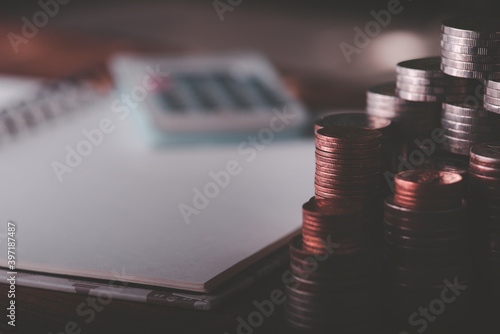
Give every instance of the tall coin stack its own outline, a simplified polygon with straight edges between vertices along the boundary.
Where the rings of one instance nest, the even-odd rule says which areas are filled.
[[[484,108],[489,111],[493,112],[500,115],[500,80],[495,80],[491,79],[486,81],[484,95]]]
[[[493,18],[456,17],[444,20],[441,27],[442,33],[441,41],[442,55],[441,69],[445,73],[454,77],[481,79],[496,78],[500,69],[500,23],[497,17]]]
[[[358,203],[340,199],[318,199],[313,197],[303,205],[303,223],[302,236],[292,240],[290,244],[290,268],[291,274],[287,281],[286,288],[287,301],[285,314],[289,324],[296,328],[329,333],[334,329],[344,333],[372,333],[381,323],[381,271],[377,259],[379,255],[369,238],[363,230],[361,216],[361,208]]]
[[[467,239],[467,226],[466,205],[464,200],[463,179],[459,174],[432,170],[416,170],[397,173],[395,180],[395,196],[385,200],[384,230],[385,236],[385,262],[390,299],[391,321],[397,320],[399,330],[415,331],[411,327],[417,319],[413,317],[413,323],[408,320],[415,312],[419,313],[423,307],[431,312],[433,323],[428,326],[425,333],[436,333],[454,323],[468,311],[469,305],[468,287],[471,280],[471,261]],[[449,287],[454,285],[462,287],[453,295],[449,294]],[[433,301],[445,295],[446,300]],[[442,292],[446,290],[449,296]]]
[[[441,145],[444,149],[452,153],[468,156],[472,146],[479,143],[491,141],[495,141],[500,139],[500,115],[492,113],[481,107],[476,107],[458,103],[443,103],[443,107],[441,123],[446,141]]]
[[[318,118],[315,123],[315,131],[316,131],[324,127],[336,127],[340,126],[361,127],[379,131],[382,135],[381,140],[380,154],[381,160],[381,184],[380,191],[383,198],[391,192],[391,191],[383,175],[385,171],[393,172],[395,169],[394,165],[393,136],[393,128],[390,120],[383,118],[369,115],[365,113],[345,112],[326,114]],[[366,224],[371,225],[376,225],[381,233],[382,229],[382,213],[373,214],[368,212],[367,218],[371,221],[377,219],[378,223],[373,224],[369,222]],[[382,212],[382,206],[380,203],[379,207]]]
[[[396,136],[398,141],[406,142],[411,141],[417,138],[428,138],[433,130],[439,127],[439,120],[441,109],[440,103],[434,102],[418,102],[405,100],[399,97],[396,92],[396,82],[377,85],[369,88],[367,92],[366,108],[367,114],[389,119],[393,122]]]
[[[392,124],[390,120],[383,118],[369,115],[365,113],[355,112],[342,112],[338,113],[333,113],[322,116],[315,121],[315,131],[316,131],[324,127],[328,127],[345,126],[366,128],[379,131],[382,135],[380,153],[382,165],[382,170],[392,170],[391,162],[393,153],[392,148],[393,132]]]
[[[377,198],[379,194],[379,180],[381,163],[380,150],[382,134],[376,130],[354,127],[326,127],[316,131],[316,152],[315,195],[319,198],[341,198],[354,200],[367,201]]]
[[[346,199],[357,201],[362,204],[366,231],[372,235],[374,239],[378,239],[381,245],[382,239],[382,202],[380,197],[381,161],[381,147],[382,135],[380,131],[357,127],[341,126],[337,127],[326,127],[316,131],[316,151],[315,194],[317,198]]]
[[[398,63],[396,68],[397,78],[396,84],[399,97],[405,100],[427,102],[463,102],[469,95],[474,95],[477,88],[480,83],[476,80],[466,79],[453,77],[445,74],[440,70],[441,61],[441,57],[430,57],[405,61]]]
[[[496,298],[497,302],[497,309],[499,309],[498,300],[500,297],[500,288],[499,284],[500,280],[500,142],[485,143],[474,146],[471,149],[469,169],[469,194],[468,198],[472,208],[471,213],[471,220],[473,220],[475,229],[475,247],[474,248],[477,252],[476,257],[480,274],[480,285],[484,290],[484,295],[490,297]]]

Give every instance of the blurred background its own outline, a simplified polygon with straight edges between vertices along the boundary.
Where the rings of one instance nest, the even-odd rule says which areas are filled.
[[[137,50],[149,52],[196,53],[211,51],[257,50],[267,55],[279,70],[288,86],[312,109],[340,108],[363,108],[365,89],[373,83],[392,80],[396,63],[403,60],[439,54],[440,22],[448,16],[499,13],[500,5],[497,1],[482,0],[457,2],[452,0],[440,1],[407,0],[395,1],[341,1],[299,0],[277,1],[251,0],[186,0],[180,1],[140,0],[60,0],[54,10],[54,0],[2,2],[0,6],[0,31],[2,47],[0,54],[0,73],[47,77],[66,76],[106,61],[110,54],[124,50]],[[45,4],[55,12],[44,26],[40,27],[34,37],[19,42],[17,54],[9,37],[10,32],[21,36],[25,17],[31,22]],[[366,32],[367,24],[375,20],[377,15],[387,22],[384,26],[378,25],[365,43],[355,43],[359,31]],[[380,11],[388,12],[388,6],[394,6],[396,13],[385,17]]]

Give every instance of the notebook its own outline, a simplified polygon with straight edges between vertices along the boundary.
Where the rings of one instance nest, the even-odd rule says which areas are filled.
[[[244,269],[287,243],[290,238],[299,232],[301,224],[301,204],[313,194],[312,183],[314,172],[314,143],[310,140],[268,141],[257,145],[251,140],[233,143],[167,147],[155,149],[147,145],[136,131],[131,120],[114,113],[112,106],[118,97],[114,94],[108,94],[81,108],[76,112],[19,134],[0,148],[0,183],[3,189],[0,193],[0,232],[7,229],[7,220],[17,224],[17,269],[38,272],[127,282],[202,292],[212,291]],[[0,265],[5,266],[7,252],[0,252]]]

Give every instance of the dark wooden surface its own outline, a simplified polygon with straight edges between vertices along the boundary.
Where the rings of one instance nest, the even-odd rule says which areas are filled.
[[[87,303],[87,296],[49,291],[18,286],[16,294],[17,317],[15,332],[11,327],[6,325],[5,310],[7,306],[7,285],[0,283],[0,308],[2,313],[0,328],[5,333],[27,333],[31,334],[46,333],[56,334],[66,333],[65,328],[69,322],[76,322],[83,333],[222,333],[237,333],[237,317],[247,318],[250,312],[255,311],[254,300],[261,301],[268,299],[271,292],[275,289],[285,289],[280,278],[282,272],[287,268],[283,268],[267,279],[236,296],[230,301],[211,311],[199,311],[178,309],[161,306],[112,300],[109,304],[102,306],[101,312],[95,312],[95,318],[87,324],[88,316],[82,317],[77,314],[76,309],[82,303]],[[283,305],[278,305],[271,316],[265,319],[261,327],[254,329],[254,333],[282,333],[292,331],[287,328],[284,319]]]

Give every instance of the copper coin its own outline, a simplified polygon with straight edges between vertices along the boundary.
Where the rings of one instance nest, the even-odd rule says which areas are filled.
[[[463,178],[459,174],[450,172],[440,171],[425,169],[421,169],[417,170],[411,170],[398,173],[395,177],[396,192],[400,189],[407,192],[414,192],[417,197],[420,194],[431,194],[435,191],[440,193],[443,192],[448,192],[452,193],[457,191],[460,192],[463,188]]]
[[[331,143],[323,141],[317,139],[315,143],[316,143],[316,148],[326,152],[339,153],[360,150],[366,150],[375,151],[380,149],[380,142],[369,142],[361,144],[343,144]]]
[[[380,131],[382,134],[386,134],[389,130],[391,123],[391,121],[384,118],[369,115],[365,113],[332,113],[332,114],[321,116],[315,123],[316,131],[321,128],[325,127],[340,126],[351,126],[358,127],[367,128]]]
[[[380,159],[380,150],[369,150],[366,154],[355,150],[348,151],[347,153],[339,153],[323,151],[317,149],[317,154],[324,156],[330,159],[337,159],[346,161],[353,160],[361,160],[376,159]]]
[[[479,175],[495,177],[500,177],[500,165],[499,168],[495,168],[481,165],[482,164],[477,164],[471,161],[469,165],[469,168],[470,172]]]
[[[481,165],[487,167],[500,168],[500,142],[491,142],[489,143],[484,143],[475,145],[471,147],[470,154],[470,161],[478,165]]]
[[[425,210],[441,210],[452,209],[461,206],[461,198],[447,198],[438,200],[436,199],[427,199],[417,198],[400,195],[396,193],[394,195],[394,203],[403,207],[414,209]]]
[[[354,127],[342,126],[340,127],[330,127],[319,129],[316,133],[316,138],[323,141],[328,142],[337,143],[341,144],[370,143],[380,142],[382,135],[379,131],[360,127]]]

